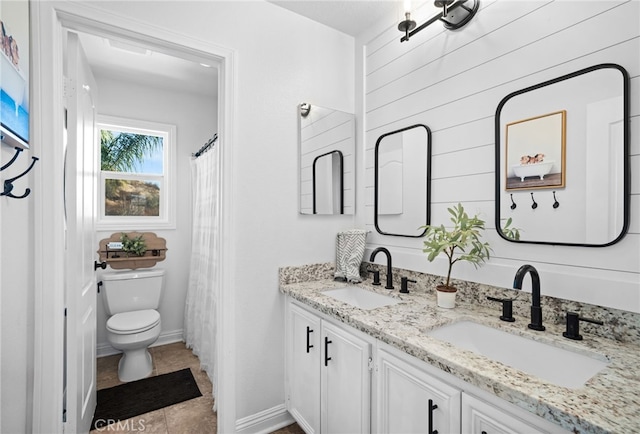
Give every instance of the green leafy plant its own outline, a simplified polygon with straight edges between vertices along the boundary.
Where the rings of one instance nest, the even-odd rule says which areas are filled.
[[[423,252],[427,253],[427,259],[431,262],[440,254],[446,255],[449,263],[445,287],[450,288],[450,281],[453,265],[460,261],[470,262],[477,268],[490,258],[490,247],[488,243],[481,241],[481,231],[485,229],[485,222],[477,216],[469,217],[460,203],[458,205],[447,209],[451,216],[452,228],[447,228],[443,225],[438,226],[428,225],[421,228],[426,228]]]
[[[126,253],[137,256],[143,256],[146,252],[146,244],[144,240],[142,235],[133,238],[129,238],[129,236],[125,233],[121,233],[122,250]]]
[[[516,226],[511,226],[512,224],[512,218],[510,217],[506,220],[505,224],[501,230],[502,234],[507,238],[514,240],[520,240],[520,229],[515,227]]]
[[[140,168],[145,159],[145,156],[152,156],[154,151],[161,148],[163,143],[161,137],[133,133],[117,132],[106,130],[101,130],[101,170],[107,171],[128,172],[133,172]]]

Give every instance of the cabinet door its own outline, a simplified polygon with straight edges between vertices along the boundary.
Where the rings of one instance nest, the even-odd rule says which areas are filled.
[[[486,403],[466,393],[462,393],[462,432],[470,434],[538,434],[550,432],[525,422],[494,406]],[[558,433],[562,429],[558,427]]]
[[[320,319],[311,313],[291,303],[289,307],[288,322],[289,341],[287,345],[288,357],[288,377],[289,391],[288,410],[301,427],[309,434],[320,432],[320,382],[321,338]]]
[[[322,328],[321,399],[321,424],[323,433],[370,433],[370,385],[371,377],[369,367],[369,361],[371,353],[371,344],[365,340],[327,322],[322,322]]]
[[[394,354],[379,347],[376,353],[376,414],[374,431],[382,433],[438,433],[443,434],[460,432],[460,391],[418,368],[411,360],[411,356]]]

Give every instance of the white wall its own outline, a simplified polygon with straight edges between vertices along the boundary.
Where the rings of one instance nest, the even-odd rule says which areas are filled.
[[[1,336],[0,383],[0,401],[2,405],[0,424],[0,432],[27,432],[30,425],[31,413],[33,358],[33,317],[34,311],[33,272],[34,254],[32,246],[33,242],[33,196],[38,193],[34,189],[33,178],[30,174],[15,182],[13,194],[22,195],[25,188],[32,188],[32,192],[26,199],[13,199],[4,196],[0,197],[0,329]],[[0,174],[1,181],[19,174],[29,166],[32,155],[38,155],[28,150],[22,152],[14,164]],[[0,154],[0,166],[6,164],[15,154],[14,149],[2,143]]]
[[[283,332],[283,298],[278,290],[278,266],[335,261],[335,235],[339,230],[353,227],[353,216],[302,216],[298,214],[297,107],[302,101],[350,112],[354,110],[354,42],[352,38],[266,2],[168,2],[156,2],[151,9],[148,2],[91,3],[97,7],[174,32],[235,50],[237,55],[236,140],[233,152],[233,217],[237,233],[229,233],[235,247],[236,285],[232,289],[236,302],[236,416],[238,420],[284,404]]]
[[[187,289],[191,246],[191,191],[190,166],[191,154],[199,149],[217,130],[217,102],[215,98],[202,95],[176,92],[106,77],[99,71],[94,71],[99,89],[99,114],[175,125],[177,138],[176,147],[176,197],[173,205],[176,210],[176,228],[170,230],[144,229],[139,231],[150,231],[167,240],[168,255],[164,261],[157,263],[156,267],[166,270],[164,289],[159,310],[162,321],[162,329],[158,343],[182,339],[184,304]],[[98,332],[97,337],[98,355],[113,352],[106,339],[106,323],[107,317],[101,296],[98,296]],[[110,237],[111,233],[130,230],[125,226],[117,230],[101,231],[97,232],[96,251],[99,240]],[[108,266],[106,272],[113,272]]]
[[[145,26],[233,50],[235,58],[235,95],[233,167],[227,168],[233,176],[232,215],[237,232],[223,234],[234,244],[236,287],[230,288],[236,301],[235,322],[236,353],[235,368],[235,417],[239,420],[273,408],[282,407],[285,399],[284,392],[283,298],[278,290],[278,266],[334,261],[336,231],[352,227],[354,220],[351,216],[302,216],[298,214],[297,105],[303,102],[354,112],[354,42],[352,38],[263,1],[232,2],[166,1],[150,2],[92,2],[80,5],[83,15],[90,15],[89,9],[94,8],[111,17],[122,17],[124,22],[136,21]],[[29,386],[29,351],[33,351],[32,320],[27,320],[33,307],[28,298],[33,291],[27,266],[34,257],[33,243],[12,252],[20,266],[5,266],[5,242],[14,240],[20,232],[10,233],[2,233],[3,323],[5,318],[4,305],[16,311],[6,320],[24,318],[25,322],[12,329],[20,338],[12,339],[5,336],[3,324],[3,366],[16,366],[15,382],[2,376],[2,403],[3,425],[16,432],[29,432],[30,405],[27,401]],[[27,235],[33,229],[29,209],[23,208],[10,217],[25,223]],[[186,247],[177,240],[168,238],[170,244],[167,261]],[[52,53],[36,49],[43,65],[48,65]],[[49,2],[38,9],[44,18],[55,4]],[[55,120],[44,111],[42,122],[51,128]],[[46,100],[57,93],[49,89],[40,89]],[[43,161],[59,171],[61,166],[58,161]],[[16,408],[14,413],[5,395],[11,395]],[[17,273],[10,281],[5,277],[8,270]],[[13,291],[8,303],[4,296],[8,289]],[[10,360],[4,361],[7,349],[11,347]],[[76,4],[65,2],[65,9],[73,9]],[[25,344],[10,347],[16,340]],[[139,26],[131,25],[130,30],[137,31]],[[51,234],[53,239],[60,239],[59,234]],[[50,30],[51,22],[42,25]]]
[[[381,245],[391,248],[396,266],[441,275],[446,274],[445,260],[428,263],[421,250],[422,240],[378,235],[373,226],[373,150],[377,138],[384,133],[417,123],[427,124],[433,131],[432,190],[432,224],[448,223],[447,207],[462,201],[469,213],[479,212],[487,223],[486,239],[492,244],[494,255],[486,266],[478,270],[465,263],[455,266],[452,277],[510,288],[514,273],[521,264],[531,263],[539,270],[543,294],[636,312],[640,312],[640,144],[638,138],[640,134],[640,2],[602,1],[521,2],[504,0],[482,0],[479,13],[465,28],[448,32],[437,22],[403,44],[399,42],[401,35],[390,21],[381,31],[362,39],[365,53],[363,91],[365,120],[364,165],[365,199],[364,213],[358,215],[373,232],[368,239],[370,249]],[[614,246],[602,248],[588,248],[509,243],[498,236],[494,228],[494,115],[499,102],[511,92],[590,66],[606,62],[621,64],[631,75],[631,226],[625,238]]]

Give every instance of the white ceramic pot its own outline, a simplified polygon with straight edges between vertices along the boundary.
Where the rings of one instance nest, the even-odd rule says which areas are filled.
[[[448,308],[450,309],[455,307],[455,302],[457,291],[442,291],[438,289],[436,290],[437,298],[437,306],[444,308]]]

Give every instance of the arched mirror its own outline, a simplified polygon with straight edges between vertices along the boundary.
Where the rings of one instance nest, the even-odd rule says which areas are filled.
[[[430,223],[430,175],[431,153],[431,132],[426,125],[415,125],[381,135],[375,144],[374,169],[374,223],[377,231],[382,234],[409,237],[422,237],[425,231],[421,227]]]
[[[303,103],[298,106],[299,120],[299,187],[300,195],[299,208],[301,214],[354,214],[355,208],[355,118],[353,114],[319,106]]]
[[[344,162],[342,151],[334,150],[318,156],[314,159],[312,171],[313,214],[344,214],[344,190],[343,186]]]
[[[496,227],[500,235],[509,241],[545,244],[589,246],[607,246],[619,241],[626,233],[629,222],[629,180],[628,157],[629,125],[628,74],[623,67],[613,64],[601,64],[523,89],[506,96],[498,106],[495,119],[496,151]]]

